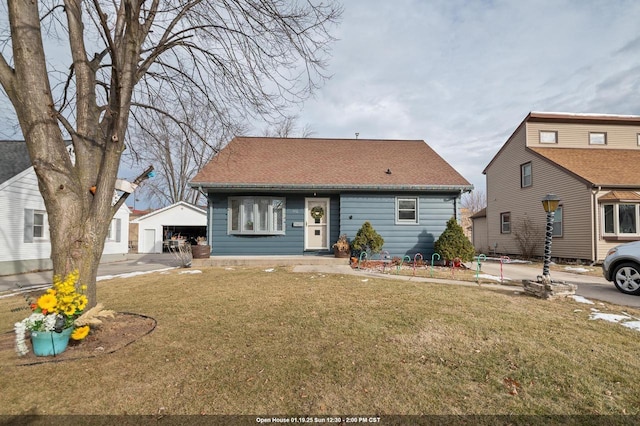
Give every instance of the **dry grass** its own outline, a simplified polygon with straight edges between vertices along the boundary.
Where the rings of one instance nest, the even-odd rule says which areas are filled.
[[[118,352],[98,358],[20,367],[12,364],[14,353],[0,358],[2,398],[1,414],[103,413],[116,414],[339,414],[356,413],[373,414],[640,414],[640,394],[636,391],[640,368],[640,333],[613,323],[589,320],[589,307],[570,300],[549,302],[509,292],[490,291],[480,288],[399,281],[349,275],[295,274],[283,268],[270,273],[257,269],[228,270],[213,267],[200,274],[160,274],[99,282],[99,299],[111,310],[141,313],[158,319],[157,330]],[[9,311],[20,299],[0,299],[0,331],[7,331],[26,313]],[[601,305],[600,310],[618,313],[623,308]],[[623,309],[639,318],[639,311]]]

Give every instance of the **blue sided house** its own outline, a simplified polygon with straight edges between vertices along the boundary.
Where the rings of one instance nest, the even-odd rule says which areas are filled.
[[[390,257],[421,254],[425,259],[433,253],[433,244],[444,230],[447,222],[453,216],[460,220],[460,200],[462,193],[473,190],[473,186],[422,140],[383,140],[251,137],[235,137],[191,180],[190,185],[208,196],[207,236],[213,255],[288,255],[329,254],[339,235],[346,234],[350,241],[365,221],[369,221],[385,241],[383,249]]]

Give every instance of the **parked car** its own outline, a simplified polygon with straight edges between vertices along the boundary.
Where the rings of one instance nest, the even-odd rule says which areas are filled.
[[[604,278],[613,282],[618,290],[625,294],[640,295],[640,240],[628,243],[619,245],[609,250],[602,265]]]

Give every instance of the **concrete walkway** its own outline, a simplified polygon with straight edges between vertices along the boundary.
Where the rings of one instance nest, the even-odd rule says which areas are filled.
[[[617,290],[613,283],[607,281],[603,278],[565,271],[551,271],[551,276],[553,280],[563,281],[577,285],[576,294],[592,301],[600,301],[625,306],[640,308],[640,296],[625,295]],[[542,271],[530,265],[521,263],[506,263],[501,266],[499,261],[487,261],[481,264],[481,273],[497,277],[496,284],[481,284],[480,287],[510,291],[522,291],[522,280],[536,280],[538,275],[542,275]],[[377,273],[354,269],[347,265],[299,265],[294,267],[293,272],[354,274],[379,278],[461,285],[478,287],[478,284],[471,282],[446,279],[426,278]],[[475,270],[476,265],[470,263],[466,265],[470,270]],[[500,276],[504,279],[505,285],[499,283]]]

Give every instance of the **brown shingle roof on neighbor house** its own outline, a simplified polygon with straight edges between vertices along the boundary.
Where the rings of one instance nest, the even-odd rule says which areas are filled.
[[[194,177],[190,184],[195,187],[236,188],[264,187],[285,188],[378,188],[431,189],[444,188],[471,189],[471,184],[422,140],[383,140],[247,137],[236,137]]]
[[[640,162],[640,150],[626,149],[598,149],[576,148],[538,148],[530,147],[529,149],[555,163],[566,170],[576,175],[591,184],[603,186],[617,186],[640,187],[640,173],[636,167]]]

